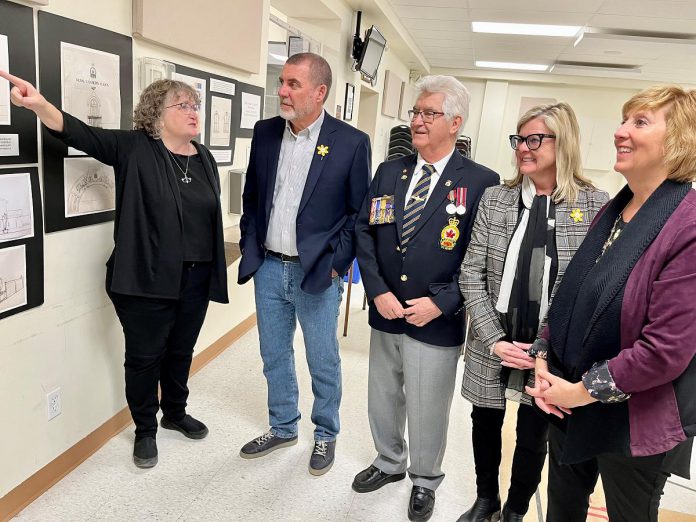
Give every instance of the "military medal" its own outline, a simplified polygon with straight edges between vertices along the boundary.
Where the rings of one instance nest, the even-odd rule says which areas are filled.
[[[394,223],[394,196],[384,195],[386,196],[372,198],[371,202],[369,220],[369,225],[379,225],[383,224]]]
[[[454,216],[448,218],[448,224],[442,229],[441,234],[440,245],[442,249],[450,251],[455,247],[460,235],[460,232],[457,226],[459,224],[459,220]]]
[[[459,187],[455,189],[457,196],[456,198],[457,202],[457,206],[456,211],[458,215],[464,215],[466,212],[466,199],[467,187]]]
[[[456,209],[457,207],[455,203],[455,192],[454,190],[449,192],[447,198],[448,198],[450,202],[446,207],[446,209],[445,209],[448,214],[453,215],[456,213]]]

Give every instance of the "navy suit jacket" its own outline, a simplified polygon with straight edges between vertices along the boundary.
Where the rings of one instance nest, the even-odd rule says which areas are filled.
[[[364,133],[325,113],[316,148],[322,145],[328,147],[328,153],[323,156],[315,150],[300,203],[296,223],[297,247],[301,265],[306,274],[300,286],[306,293],[319,294],[330,286],[332,268],[339,274],[345,274],[355,257],[355,223],[359,210],[369,186],[371,171],[371,151],[369,137]],[[254,128],[249,163],[243,195],[243,213],[240,224],[242,258],[240,262],[238,282],[242,284],[251,279],[265,259],[265,242],[269,222],[285,120],[279,117],[258,121]]]
[[[404,307],[408,306],[404,301],[421,297],[430,297],[443,314],[422,327],[407,323],[405,319],[386,320],[371,302],[369,313],[369,326],[386,333],[403,334],[422,342],[439,346],[460,346],[464,339],[463,299],[458,286],[459,271],[469,240],[479,200],[487,187],[499,184],[499,176],[494,172],[464,157],[455,150],[428,199],[405,253],[401,252],[401,236],[406,195],[418,157],[413,155],[382,163],[373,180],[356,224],[358,262],[368,298],[372,301],[376,296],[391,291]],[[466,187],[466,213],[456,216],[459,237],[451,251],[442,247],[441,236],[451,217],[446,210],[449,191],[459,187]],[[369,216],[372,198],[394,195],[394,223],[369,225]]]

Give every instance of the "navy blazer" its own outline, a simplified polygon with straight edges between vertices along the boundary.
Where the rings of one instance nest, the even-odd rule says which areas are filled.
[[[369,186],[371,170],[371,151],[369,137],[364,133],[325,113],[317,144],[328,147],[328,153],[323,156],[315,151],[299,206],[296,224],[297,248],[301,265],[305,273],[301,286],[304,291],[313,294],[321,293],[331,285],[331,270],[344,275],[355,257],[355,223],[359,210]],[[243,213],[240,224],[242,258],[240,262],[238,282],[242,284],[250,280],[265,259],[265,243],[272,205],[282,139],[286,123],[280,116],[257,122],[254,129],[249,162],[243,196]]]
[[[455,151],[441,175],[429,198],[408,244],[405,255],[401,250],[401,235],[406,194],[416,165],[417,154],[382,163],[379,167],[363,205],[356,226],[358,260],[367,296],[370,300],[369,323],[372,328],[388,333],[403,334],[422,342],[439,346],[457,346],[462,344],[464,339],[463,301],[458,286],[459,271],[469,240],[478,204],[485,189],[501,182],[496,173],[464,157]],[[372,303],[373,298],[390,290],[406,308],[406,300],[429,296],[444,314],[421,327],[407,323],[405,319],[386,320]],[[459,237],[451,251],[441,247],[441,235],[452,217],[446,210],[449,191],[459,187],[466,187],[466,213],[456,216]],[[372,198],[394,195],[394,223],[369,225],[369,216]]]

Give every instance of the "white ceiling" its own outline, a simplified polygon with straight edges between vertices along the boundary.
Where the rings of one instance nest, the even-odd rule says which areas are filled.
[[[398,19],[389,22],[405,27],[418,50],[432,68],[475,70],[474,60],[551,64],[568,61],[572,66],[559,67],[555,73],[537,73],[544,75],[560,73],[564,74],[696,84],[696,0],[386,0]],[[584,27],[590,33],[574,47],[575,38],[515,36],[475,33],[471,30],[471,21],[575,25]],[[422,70],[422,60],[406,59],[412,69]],[[574,67],[578,64],[592,63],[602,67]],[[634,68],[630,69],[610,70],[614,65]]]

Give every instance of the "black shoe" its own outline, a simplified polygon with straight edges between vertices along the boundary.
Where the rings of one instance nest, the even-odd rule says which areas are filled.
[[[502,515],[500,521],[503,522],[523,522],[524,517],[525,515],[514,512],[510,509],[506,503],[503,507],[502,511]]]
[[[409,502],[408,515],[409,520],[417,522],[424,522],[430,519],[434,510],[435,496],[435,491],[419,486],[413,486]]]
[[[318,476],[322,475],[330,470],[334,462],[336,441],[314,441],[314,447],[309,464],[309,471],[311,475]]]
[[[277,449],[294,445],[297,443],[297,436],[290,438],[280,438],[270,431],[244,445],[240,451],[240,457],[247,459],[251,459],[264,456]]]
[[[359,493],[364,493],[376,491],[386,484],[402,480],[406,477],[406,472],[395,474],[387,474],[372,464],[366,469],[363,470],[356,475],[352,484],[352,489]]]
[[[499,522],[501,515],[501,507],[500,496],[494,499],[489,499],[477,497],[472,507],[459,518],[457,522]]]
[[[170,420],[165,417],[162,417],[160,424],[162,428],[178,431],[188,438],[193,439],[202,439],[206,437],[209,432],[208,428],[200,421],[187,414],[184,418],[178,421],[174,421]]]
[[[158,463],[158,452],[155,437],[143,437],[135,440],[133,454],[133,460],[135,465],[140,468],[152,468]]]

